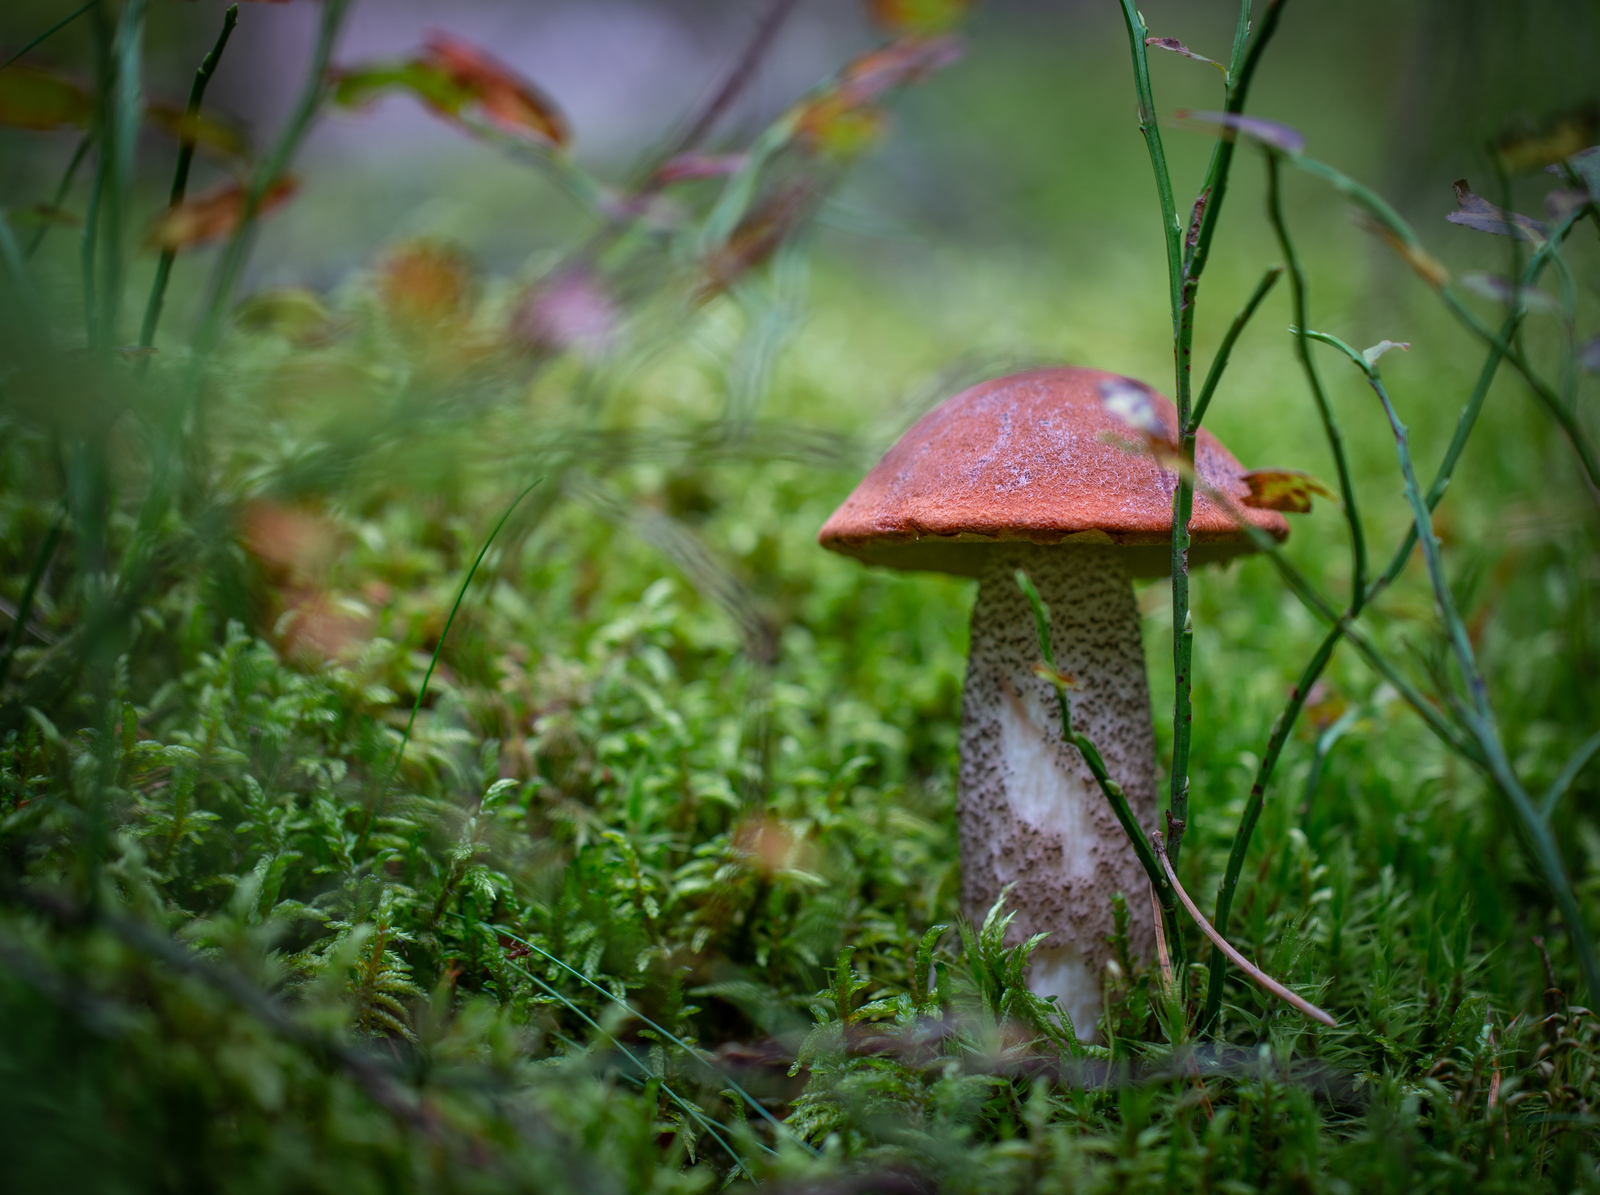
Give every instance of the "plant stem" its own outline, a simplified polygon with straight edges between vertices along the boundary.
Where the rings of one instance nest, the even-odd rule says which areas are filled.
[[[1530,363],[1510,337],[1497,337],[1445,285],[1449,276],[1426,253],[1414,230],[1389,204],[1369,188],[1330,165],[1301,154],[1285,155],[1294,166],[1328,183],[1354,201],[1392,235],[1414,269],[1420,260],[1430,263],[1437,276],[1429,279],[1452,314],[1475,335],[1499,352],[1516,368],[1569,440],[1580,461],[1593,492],[1600,494],[1600,456],[1577,420],[1557,393],[1535,373]],[[1591,200],[1579,206],[1548,232],[1546,243],[1534,254],[1534,262],[1547,257],[1553,246],[1558,246],[1578,220],[1591,213],[1600,224],[1600,205]],[[1276,157],[1275,151],[1269,150],[1269,157]]]
[[[195,339],[195,373],[188,398],[191,406],[198,396],[199,375],[219,339],[228,306],[244,268],[253,239],[261,202],[268,189],[280,178],[305,137],[327,94],[328,66],[350,0],[324,0],[318,35],[294,108],[269,153],[257,165],[246,191],[241,216],[213,271],[203,317]]]
[[[422,703],[451,628],[472,580],[493,542],[513,512],[525,497],[544,480],[541,476],[530,484],[511,501],[485,539],[458,590],[415,699],[384,788],[392,784],[400,766]],[[371,806],[352,855],[352,860],[364,853],[367,839],[377,818],[382,799],[381,793]]]
[[[762,14],[750,39],[732,69],[684,131],[659,158],[663,161],[696,148],[714,128],[749,84],[790,14],[798,6],[799,0],[770,0],[767,10]]]
[[[93,140],[92,135],[86,133],[79,141],[50,203],[50,208],[55,211],[59,211],[75,177],[77,171],[85,157]],[[24,255],[24,260],[31,260],[52,225],[47,219],[36,231]]]
[[[17,603],[13,624],[5,645],[4,654],[0,656],[0,686],[4,685],[30,615],[38,585],[55,552],[65,528],[68,511],[67,503],[63,500],[49,529],[35,556]]]
[[[1175,395],[1179,429],[1188,423],[1190,363],[1186,340],[1192,337],[1191,291],[1184,282],[1183,240],[1157,119],[1146,44],[1148,30],[1133,0],[1122,0],[1122,8],[1132,53],[1139,125],[1147,146],[1156,183],[1166,248],[1175,373]],[[1192,631],[1189,612],[1188,557],[1193,492],[1192,469],[1180,472],[1173,497],[1170,565],[1172,594],[1174,692],[1173,751],[1166,818],[1174,856],[1178,853],[1188,818],[1188,758],[1192,720],[1191,689]],[[1192,464],[1192,437],[1182,437],[1182,458]],[[1203,193],[1196,209],[1198,215],[1206,200]]]
[[[198,68],[192,83],[185,111],[185,125],[192,123],[200,112],[205,91],[237,22],[238,7],[235,3],[226,10],[221,30],[215,43]],[[176,249],[170,247],[162,250],[143,320],[139,343],[141,347],[151,347],[161,314],[170,273],[176,256]],[[196,144],[193,134],[185,133],[181,140],[168,207],[177,207],[184,199]]]
[[[1581,744],[1546,791],[1540,803],[1540,814],[1546,821],[1550,820],[1560,799],[1576,779],[1584,767],[1600,748],[1600,731],[1597,731]]]
[[[1040,674],[1055,688],[1064,741],[1079,751],[1128,838],[1165,914],[1168,925],[1168,939],[1180,967],[1183,959],[1182,938],[1176,934],[1175,898],[1150,843],[1134,815],[1119,784],[1110,777],[1096,746],[1088,737],[1073,729],[1065,681],[1056,666],[1049,623],[1049,609],[1025,571],[1017,569],[1014,574],[1017,583],[1032,608],[1041,655],[1048,669]]]
[[[1567,927],[1592,996],[1600,994],[1600,963],[1597,959],[1549,823],[1534,804],[1515,775],[1506,756],[1471,641],[1451,593],[1427,505],[1417,481],[1409,450],[1408,436],[1375,369],[1368,366],[1368,380],[1381,403],[1396,440],[1398,457],[1435,600],[1473,704],[1467,721],[1488,762],[1490,774],[1513,806]]]
[[[0,64],[0,71],[10,66],[50,37],[93,7],[97,0],[89,0],[25,44]]]
[[[1282,207],[1279,154],[1268,147],[1266,151],[1269,215],[1289,272],[1295,321],[1297,351],[1332,452],[1339,478],[1341,498],[1350,532],[1352,568],[1350,614],[1353,618],[1360,613],[1366,598],[1367,552],[1363,528],[1340,429],[1329,404],[1310,351],[1306,330],[1306,285],[1304,273],[1290,238]]]
[[[1182,232],[1177,219],[1174,198],[1156,113],[1145,40],[1149,32],[1133,0],[1120,0],[1132,52],[1140,131],[1146,143],[1156,181],[1168,261],[1170,306],[1173,324],[1173,335],[1176,340],[1182,303],[1181,279],[1183,263],[1182,250]]]
[[[1263,810],[1266,787],[1297,718],[1310,692],[1343,636],[1343,628],[1336,626],[1327,633],[1295,685],[1286,707],[1275,722],[1233,840],[1223,880],[1218,892],[1214,924],[1223,936],[1227,934],[1233,897],[1254,830]],[[1220,1011],[1225,973],[1225,955],[1217,950],[1211,957],[1206,999],[1199,1025],[1200,1033],[1211,1025]]]
[[[1192,435],[1200,426],[1229,360],[1234,345],[1261,303],[1270,292],[1284,272],[1284,267],[1280,264],[1269,267],[1245,304],[1235,317],[1217,350],[1186,425],[1187,434]]]
[[[1271,978],[1248,960],[1207,922],[1179,882],[1158,833],[1155,843],[1157,856],[1180,901],[1198,926],[1213,943],[1216,948],[1263,989],[1292,1006],[1309,1018],[1327,1026],[1337,1028],[1337,1023],[1331,1015]]]

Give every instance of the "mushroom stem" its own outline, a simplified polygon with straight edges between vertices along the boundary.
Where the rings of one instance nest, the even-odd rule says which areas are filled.
[[[964,696],[958,807],[965,915],[978,923],[1008,883],[1014,885],[1007,907],[1016,914],[1007,935],[1016,942],[1045,931],[1051,935],[1033,955],[1029,986],[1041,996],[1055,995],[1083,1039],[1093,1038],[1101,1006],[1101,971],[1111,956],[1112,895],[1136,896],[1148,882],[1131,845],[1079,752],[1063,741],[1054,687],[1033,671],[1040,657],[1032,611],[1014,579],[1014,569],[1025,568],[1050,610],[1057,665],[1074,683],[1068,699],[1074,725],[1098,745],[1109,774],[1122,787],[1135,818],[1148,830],[1154,827],[1157,806],[1153,734],[1137,603],[1118,548],[1070,544],[1054,547],[1021,545],[993,551],[979,582]],[[1130,899],[1130,947],[1149,958],[1155,938],[1146,901]]]

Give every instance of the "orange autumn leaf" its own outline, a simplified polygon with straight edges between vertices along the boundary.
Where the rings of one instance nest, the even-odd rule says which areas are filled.
[[[1262,469],[1245,473],[1242,478],[1249,488],[1249,494],[1242,499],[1242,504],[1249,507],[1274,510],[1286,513],[1309,513],[1312,508],[1312,495],[1316,494],[1337,501],[1336,496],[1321,482],[1309,474],[1297,470],[1279,469]]]
[[[802,112],[795,128],[803,143],[814,152],[833,159],[844,160],[864,153],[882,140],[888,126],[888,115],[878,106],[854,104],[843,93],[835,91],[818,98]]]
[[[920,81],[934,72],[959,60],[962,54],[962,42],[952,37],[929,39],[906,37],[854,58],[842,71],[836,89],[855,104],[867,103],[895,87]]]
[[[304,583],[320,578],[336,557],[338,550],[338,530],[328,518],[307,510],[263,500],[255,500],[245,506],[239,517],[240,540],[249,553],[276,578]]]
[[[870,19],[890,33],[929,36],[948,32],[965,20],[973,6],[973,0],[865,0]]]
[[[888,125],[888,115],[874,102],[891,89],[921,80],[934,71],[959,59],[961,44],[954,38],[929,39],[907,36],[851,60],[834,83],[805,102],[794,122],[797,136],[806,147],[829,158],[846,159],[863,153],[881,139]]]
[[[167,210],[154,224],[147,239],[149,246],[165,250],[180,250],[196,244],[226,236],[234,231],[243,216],[245,204],[245,188],[240,182],[230,182]],[[256,214],[264,215],[285,203],[298,189],[298,181],[286,175],[271,184],[261,198]]]
[[[439,242],[417,241],[389,252],[380,267],[378,288],[384,307],[397,321],[412,325],[432,325],[452,321],[461,315],[469,305],[473,289],[472,271],[465,255],[455,248]]]
[[[429,34],[419,61],[439,71],[472,96],[490,121],[508,132],[527,135],[556,147],[564,146],[570,138],[570,130],[565,117],[553,101],[532,83],[473,44],[439,31]]]
[[[810,189],[805,183],[796,183],[776,192],[747,216],[735,229],[725,245],[709,256],[706,264],[707,278],[699,297],[707,298],[724,290],[737,278],[772,255],[790,231],[798,224],[810,202]]]

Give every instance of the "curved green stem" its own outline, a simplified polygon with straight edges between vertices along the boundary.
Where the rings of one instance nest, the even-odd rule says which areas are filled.
[[[185,111],[185,124],[191,124],[199,114],[206,89],[237,22],[238,7],[236,3],[226,10],[221,31],[213,47],[202,61],[193,80]],[[160,256],[141,327],[139,346],[147,348],[153,344],[154,334],[161,315],[168,282],[177,251],[169,246]],[[168,202],[171,208],[183,202],[196,145],[193,135],[185,132],[181,141]]]
[[[1222,883],[1219,888],[1213,925],[1226,937],[1233,898],[1254,831],[1263,810],[1266,787],[1297,718],[1311,690],[1332,656],[1343,634],[1343,627],[1336,626],[1327,633],[1292,690],[1288,703],[1275,722],[1234,837]],[[1211,1025],[1220,1011],[1227,960],[1221,951],[1214,951],[1211,957],[1206,999],[1199,1025],[1200,1033]]]
[[[1289,272],[1297,333],[1296,348],[1335,461],[1344,509],[1349,528],[1352,560],[1351,615],[1359,614],[1364,603],[1368,563],[1365,537],[1341,432],[1325,393],[1309,348],[1306,332],[1306,283],[1304,273],[1290,237],[1282,206],[1279,153],[1267,148],[1268,212]]]
[[[531,483],[511,501],[485,539],[458,590],[416,696],[384,788],[392,784],[400,766],[422,703],[451,628],[472,580],[493,542],[513,512],[525,497],[545,479],[541,477]],[[364,853],[368,838],[378,816],[382,801],[381,793],[372,803],[352,854],[352,860]]]
[[[1284,265],[1276,264],[1269,267],[1245,304],[1237,314],[1218,348],[1194,405],[1185,430],[1191,436],[1198,430],[1208,409],[1222,375],[1228,364],[1234,345],[1261,303],[1270,292],[1284,272]]]

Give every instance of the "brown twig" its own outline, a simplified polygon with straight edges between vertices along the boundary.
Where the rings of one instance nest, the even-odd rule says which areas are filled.
[[[1270,977],[1249,961],[1217,932],[1204,917],[1181,885],[1166,855],[1161,834],[1157,831],[1153,836],[1154,851],[1176,895],[1199,927],[1222,953],[1261,988],[1294,1007],[1304,1015],[1329,1027],[1337,1027],[1337,1021],[1330,1015]]]
[[[752,37],[732,70],[682,135],[673,142],[662,158],[666,160],[696,148],[722,118],[747,86],[769,51],[781,27],[798,4],[800,0],[771,0]]]

